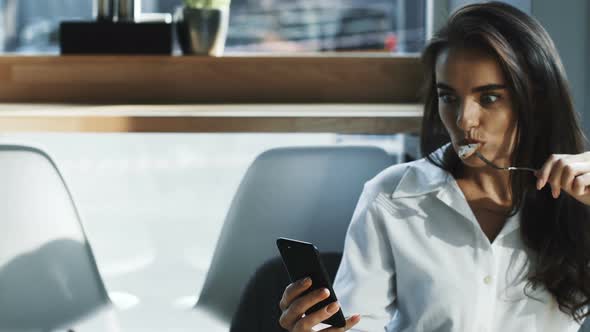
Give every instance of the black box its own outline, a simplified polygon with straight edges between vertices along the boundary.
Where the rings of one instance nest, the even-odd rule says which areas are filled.
[[[61,54],[163,54],[168,55],[172,54],[172,23],[160,22],[143,22],[139,23],[131,22],[74,21],[61,22],[60,27],[60,44]]]

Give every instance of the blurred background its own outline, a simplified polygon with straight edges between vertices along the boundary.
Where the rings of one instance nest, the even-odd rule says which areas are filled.
[[[230,11],[230,23],[226,48],[226,54],[238,52],[286,52],[351,51],[363,50],[397,52],[419,52],[425,41],[425,32],[426,0],[311,0],[232,0]],[[29,53],[58,53],[58,34],[59,22],[66,19],[92,19],[92,0],[1,0],[3,33],[0,38],[3,52]],[[142,0],[142,12],[174,13],[182,2],[178,0]]]

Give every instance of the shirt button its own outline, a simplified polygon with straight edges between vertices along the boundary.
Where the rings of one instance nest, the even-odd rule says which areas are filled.
[[[492,277],[488,275],[489,276],[486,276],[483,280],[486,285],[487,285],[491,284],[492,280]]]

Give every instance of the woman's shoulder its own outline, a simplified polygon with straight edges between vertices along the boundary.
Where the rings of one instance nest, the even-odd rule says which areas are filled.
[[[431,191],[446,182],[449,176],[448,172],[435,165],[426,158],[422,158],[414,161],[393,165],[383,170],[365,184],[365,191],[377,194],[385,194],[394,198],[396,197],[412,195],[418,195],[427,191]]]

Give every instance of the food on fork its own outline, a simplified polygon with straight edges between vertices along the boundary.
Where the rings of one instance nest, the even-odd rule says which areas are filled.
[[[481,145],[480,143],[471,143],[473,144],[468,144],[459,146],[458,153],[459,158],[464,159],[465,159],[471,156]]]

